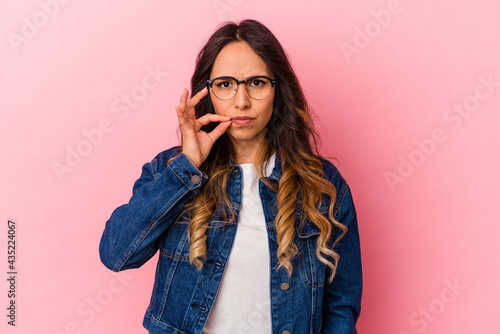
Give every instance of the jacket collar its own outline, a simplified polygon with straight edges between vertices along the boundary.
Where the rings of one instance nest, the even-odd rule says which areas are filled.
[[[280,178],[281,178],[282,172],[281,160],[278,155],[278,154],[274,153],[271,157],[271,160],[274,156],[274,165],[271,163],[268,164],[266,172],[268,178],[275,181],[279,182]],[[232,160],[231,161],[230,159],[229,164],[234,167],[238,167],[238,164]]]
[[[278,155],[275,152],[274,157],[275,155],[274,166],[271,172],[271,174],[267,177],[272,180],[277,181],[281,178],[282,172],[281,160]]]

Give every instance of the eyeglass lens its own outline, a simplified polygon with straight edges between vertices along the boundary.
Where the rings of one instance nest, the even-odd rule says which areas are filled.
[[[263,99],[267,97],[271,92],[272,88],[272,84],[267,78],[263,77],[257,77],[253,78],[246,83],[246,89],[250,97],[254,99]],[[213,92],[217,98],[224,100],[228,100],[235,96],[239,86],[234,79],[228,78],[221,78],[214,81],[212,86]]]

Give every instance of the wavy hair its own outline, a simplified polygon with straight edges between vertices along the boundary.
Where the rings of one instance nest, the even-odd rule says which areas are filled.
[[[303,220],[307,219],[317,226],[320,232],[317,240],[316,255],[330,270],[329,282],[333,280],[340,256],[334,251],[334,246],[347,230],[345,226],[337,221],[334,216],[334,206],[336,195],[336,190],[332,183],[325,179],[318,151],[318,137],[314,128],[311,109],[285,52],[276,37],[260,22],[253,20],[244,20],[238,24],[231,22],[224,23],[209,39],[198,55],[195,70],[191,80],[191,88],[192,96],[204,88],[211,72],[215,59],[223,47],[234,42],[246,42],[265,63],[278,81],[273,106],[273,113],[267,127],[264,142],[257,155],[259,178],[277,194],[277,203],[278,211],[275,223],[278,245],[277,256],[280,267],[285,267],[290,276],[293,268],[292,260],[298,252],[298,248],[294,241],[297,229]],[[199,269],[203,266],[207,251],[207,230],[214,213],[218,212],[223,218],[222,223],[234,223],[234,209],[227,192],[228,178],[233,168],[230,162],[235,160],[235,151],[227,134],[223,134],[215,143],[209,155],[200,168],[209,178],[198,194],[191,199],[185,207],[189,224],[188,230],[190,241],[190,262]],[[282,175],[278,185],[270,183],[263,175],[265,164],[275,151],[281,161]],[[197,118],[208,113],[215,113],[208,94],[195,107]],[[211,131],[217,125],[212,123],[203,127],[203,131]],[[296,221],[296,208],[300,208],[300,220]],[[321,211],[322,203],[328,203],[326,212]]]

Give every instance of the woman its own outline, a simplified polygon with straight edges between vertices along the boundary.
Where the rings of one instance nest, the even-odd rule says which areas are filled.
[[[266,27],[254,20],[244,20],[240,24],[226,23],[213,34],[198,56],[191,84],[192,97],[185,89],[176,110],[182,134],[182,145],[162,152],[143,166],[141,177],[135,182],[130,202],[115,209],[107,223],[100,244],[101,261],[110,269],[116,271],[139,267],[160,250],[152,296],[143,324],[152,333],[356,333],[355,323],[359,315],[362,284],[360,253],[356,214],[349,187],[334,166],[317,153],[315,132],[307,103],[295,74],[280,43]]]

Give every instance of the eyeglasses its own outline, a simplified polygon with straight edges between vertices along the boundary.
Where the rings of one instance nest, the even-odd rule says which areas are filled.
[[[277,80],[264,76],[253,76],[240,81],[233,77],[227,76],[223,76],[206,81],[207,87],[211,88],[214,95],[221,100],[231,100],[236,94],[240,84],[244,83],[248,94],[252,98],[256,100],[262,100],[269,96],[273,87],[277,84]]]

